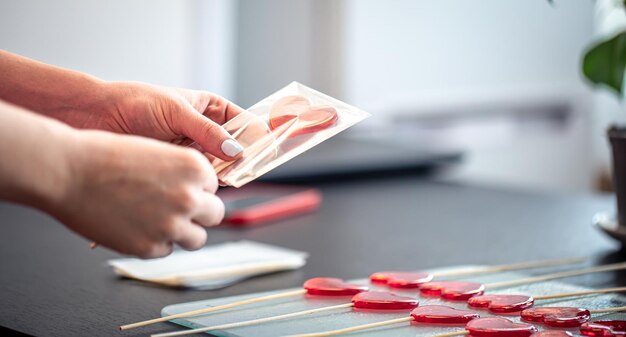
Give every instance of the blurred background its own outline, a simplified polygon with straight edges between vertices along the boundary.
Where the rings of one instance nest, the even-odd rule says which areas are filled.
[[[105,0],[19,0],[0,3],[0,48],[39,60],[89,73],[108,80],[137,80],[163,85],[211,90],[246,108],[294,79],[369,112],[374,116],[347,134],[354,139],[379,139],[390,148],[401,147],[463,153],[460,161],[441,175],[445,178],[488,185],[557,192],[586,192],[606,190],[610,159],[604,130],[612,122],[626,120],[626,111],[611,93],[589,89],[580,73],[581,52],[596,38],[625,23],[606,18],[601,6],[608,1],[574,0],[492,0],[473,1],[455,0],[342,0],[203,0]]]

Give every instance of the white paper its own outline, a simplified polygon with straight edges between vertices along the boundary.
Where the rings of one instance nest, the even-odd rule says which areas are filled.
[[[251,241],[236,241],[206,247],[196,251],[176,251],[167,257],[153,260],[144,260],[132,258],[110,260],[109,263],[117,274],[122,276],[169,286],[188,287],[211,289],[221,288],[243,279],[262,274],[285,270],[297,269],[305,265],[308,254],[303,252]]]

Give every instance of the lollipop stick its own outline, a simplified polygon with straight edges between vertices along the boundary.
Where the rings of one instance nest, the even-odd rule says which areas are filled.
[[[163,322],[174,319],[198,315],[222,310],[236,307],[244,305],[288,297],[296,296],[305,294],[307,290],[301,289],[285,292],[276,294],[258,297],[226,304],[213,307],[206,308],[180,313],[162,317],[139,322],[120,326],[119,330],[127,330],[133,328],[144,326],[156,323]]]
[[[626,269],[626,262],[611,264],[588,268],[543,275],[510,281],[494,282],[496,283],[485,284],[485,289],[502,288],[510,287],[547,281],[563,278],[578,276],[594,273]]]
[[[447,337],[460,336],[467,335],[470,333],[467,331],[457,331],[459,332],[454,332],[442,334],[440,334],[432,336],[433,337]]]
[[[468,270],[448,271],[434,273],[433,276],[438,277],[459,276],[463,276],[483,274],[502,272],[508,271],[538,268],[549,267],[582,263],[587,260],[584,258],[569,258],[567,259],[558,259],[524,262],[520,263],[481,267],[473,268]]]
[[[182,331],[163,333],[151,335],[151,337],[172,337],[211,331],[235,328],[257,324],[280,320],[290,318],[301,316],[344,308],[348,308],[353,306],[353,303],[346,303],[338,305],[307,310],[292,313],[264,318],[245,321],[226,324],[219,325],[200,328]]]
[[[373,323],[356,326],[340,329],[327,331],[323,332],[302,334],[286,336],[289,337],[322,337],[333,336],[352,332],[384,326],[390,325],[398,323],[409,322],[415,319],[412,316],[406,317]]]
[[[609,288],[597,290],[584,291],[578,292],[563,293],[550,295],[533,296],[535,300],[541,300],[554,299],[568,297],[584,296],[585,295],[599,294],[617,292],[621,292],[626,291],[626,287],[616,287],[614,288]]]
[[[604,313],[617,312],[621,312],[626,311],[626,306],[620,306],[622,307],[617,307],[605,309],[591,310],[588,311],[593,314]]]

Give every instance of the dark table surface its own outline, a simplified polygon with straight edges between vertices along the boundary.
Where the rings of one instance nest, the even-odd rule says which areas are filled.
[[[613,211],[613,198],[608,196],[577,196],[516,192],[428,181],[417,177],[402,176],[340,183],[318,183],[324,194],[324,204],[319,212],[264,226],[248,229],[210,228],[209,244],[238,239],[249,239],[310,252],[308,264],[300,270],[259,277],[219,291],[177,290],[148,285],[116,277],[105,262],[119,255],[102,248],[90,251],[88,242],[70,232],[46,215],[16,205],[0,204],[1,233],[0,238],[0,327],[34,335],[57,336],[144,336],[150,332],[170,330],[176,326],[166,323],[124,332],[117,331],[118,325],[158,317],[162,307],[173,303],[298,286],[309,277],[329,275],[345,278],[364,277],[374,271],[384,269],[416,269],[459,264],[496,264],[539,259],[588,256],[597,264],[623,260],[617,245],[593,228],[589,222],[595,211]],[[615,272],[575,278],[569,281],[595,287],[626,284],[626,273]]]

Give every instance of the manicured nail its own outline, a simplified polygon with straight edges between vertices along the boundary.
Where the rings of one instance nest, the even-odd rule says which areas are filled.
[[[226,139],[221,145],[221,151],[228,156],[233,157],[237,155],[243,151],[243,148],[236,140],[232,139]]]

